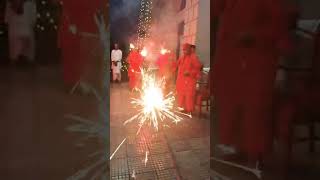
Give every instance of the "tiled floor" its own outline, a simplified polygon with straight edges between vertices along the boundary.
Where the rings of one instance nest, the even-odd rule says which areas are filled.
[[[209,121],[195,117],[192,119],[186,119],[176,125],[156,131],[148,126],[144,127],[141,132],[137,135],[137,121],[124,126],[123,122],[134,115],[135,110],[130,104],[130,98],[133,94],[129,90],[128,86],[125,82],[121,84],[112,84],[110,95],[111,103],[111,152],[114,152],[123,139],[127,138],[125,142],[111,161],[111,173],[112,179],[133,179],[133,175],[136,179],[143,180],[154,180],[152,179],[167,180],[181,179],[188,180],[200,180],[209,178],[209,131],[203,127],[208,127]],[[147,163],[145,165],[146,152],[149,152]]]

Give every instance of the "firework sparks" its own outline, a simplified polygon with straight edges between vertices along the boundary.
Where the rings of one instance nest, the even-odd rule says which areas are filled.
[[[145,167],[147,165],[148,159],[149,151],[146,151],[144,163],[145,163]]]
[[[178,114],[190,117],[191,119],[191,115],[185,114],[175,110],[174,104],[175,98],[172,92],[165,96],[164,96],[162,92],[162,88],[164,84],[164,80],[156,80],[155,76],[145,71],[141,70],[142,80],[142,87],[143,88],[139,89],[140,94],[140,98],[133,98],[131,103],[138,109],[138,113],[126,121],[125,120],[124,125],[135,120],[139,120],[139,128],[137,134],[139,133],[142,126],[147,123],[158,131],[159,127],[159,123],[165,120],[169,120],[174,123],[177,123],[183,120],[183,117],[179,116]]]
[[[111,160],[120,148],[126,140],[128,138],[123,139],[123,140],[116,149],[110,157],[110,161]]]

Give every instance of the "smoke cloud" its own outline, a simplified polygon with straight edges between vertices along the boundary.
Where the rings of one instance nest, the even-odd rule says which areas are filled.
[[[137,10],[139,10],[140,4],[140,0],[112,0],[112,6],[110,9],[112,16],[110,16],[110,17],[113,22],[118,20],[124,17],[129,17],[136,13]]]
[[[154,0],[153,3],[153,20],[150,31],[151,38],[153,42],[160,45],[164,45],[165,48],[173,50],[176,48],[177,44],[177,24],[176,20],[177,12],[175,4],[175,1],[163,0]]]

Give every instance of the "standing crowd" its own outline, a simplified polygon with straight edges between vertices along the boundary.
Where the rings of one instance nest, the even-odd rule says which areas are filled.
[[[184,44],[182,47],[183,55],[176,60],[175,54],[168,50],[161,52],[157,59],[155,63],[157,67],[157,76],[159,80],[161,79],[165,81],[163,89],[164,93],[167,94],[170,92],[175,92],[176,94],[178,105],[181,110],[187,113],[191,113],[195,111],[197,81],[198,81],[201,75],[201,68],[203,67],[197,55],[196,56],[195,46],[190,44]],[[141,88],[141,84],[142,78],[141,73],[141,69],[147,67],[146,58],[141,54],[142,49],[132,48],[127,58],[127,61],[129,65],[128,71],[129,81],[129,86],[132,90]],[[113,49],[111,55],[113,76],[113,80],[117,82],[121,82],[121,67],[122,53],[119,49],[118,44],[115,44],[115,49]]]

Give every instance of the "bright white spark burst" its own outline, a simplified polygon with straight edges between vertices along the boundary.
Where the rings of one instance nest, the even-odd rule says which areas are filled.
[[[125,120],[124,125],[135,120],[139,120],[139,128],[137,134],[140,132],[141,127],[147,123],[158,131],[159,127],[159,123],[165,120],[169,120],[175,123],[177,123],[184,119],[179,114],[187,116],[191,118],[191,115],[185,114],[180,112],[176,110],[174,106],[175,98],[172,92],[165,96],[164,96],[162,92],[162,88],[164,84],[164,79],[157,81],[154,75],[147,71],[141,70],[142,80],[142,88],[138,90],[140,94],[140,98],[131,98],[133,99],[131,103],[138,109],[138,113],[126,121]]]
[[[177,123],[184,119],[177,114],[187,116],[192,119],[192,116],[188,114],[182,113],[176,110],[174,106],[175,98],[172,92],[165,96],[164,96],[162,92],[162,88],[164,84],[164,79],[157,81],[154,75],[147,71],[146,72],[141,68],[142,84],[142,88],[138,90],[140,94],[140,98],[132,98],[132,103],[135,107],[139,109],[137,114],[132,117],[123,123],[124,125],[137,119],[139,123],[139,128],[137,132],[138,135],[143,125],[147,123],[158,131],[159,127],[159,123],[165,120],[169,120],[174,123]],[[126,140],[126,137],[119,145],[110,157],[110,161],[111,160]],[[148,159],[149,151],[146,151],[144,163],[147,165]],[[165,127],[169,125],[164,124]],[[135,178],[135,171],[133,174]]]

